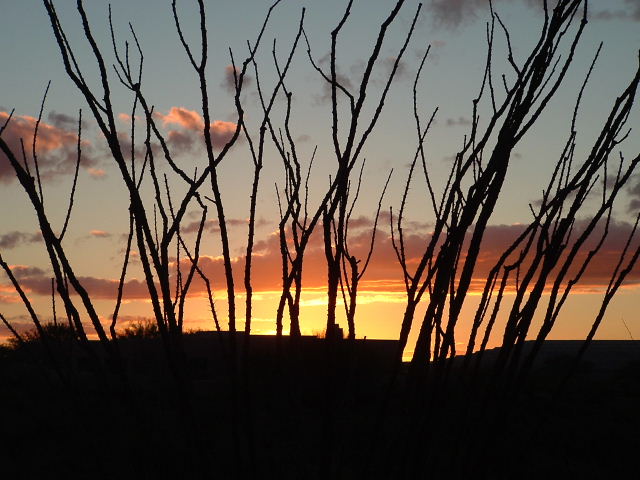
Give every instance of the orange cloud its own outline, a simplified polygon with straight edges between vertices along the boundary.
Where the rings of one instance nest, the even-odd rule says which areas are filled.
[[[400,303],[404,301],[404,287],[399,266],[388,234],[380,230],[377,234],[376,247],[369,268],[361,283],[362,303]],[[595,257],[578,285],[572,290],[576,293],[601,293],[608,283],[612,272],[631,230],[631,225],[625,222],[612,222],[609,228],[609,234],[599,254]],[[256,296],[261,293],[278,296],[281,286],[281,261],[278,235],[273,233],[255,244],[253,263],[252,283]],[[482,290],[486,277],[500,255],[523,230],[523,224],[509,225],[494,225],[487,228],[480,255],[476,263],[470,294],[476,294]],[[312,237],[305,253],[303,271],[303,288],[307,291],[325,292],[327,274],[322,237],[319,232]],[[24,286],[37,294],[50,295],[50,275],[38,268],[14,265],[13,270]],[[79,278],[93,297],[100,299],[115,299],[118,283],[116,279],[88,277]],[[222,256],[200,255],[199,267],[210,279],[215,290],[224,289],[224,268]],[[417,255],[424,247],[429,235],[428,229],[407,229],[405,243],[411,264],[415,265],[419,260]],[[350,238],[350,252],[360,258],[365,258],[370,239],[370,229],[353,232]],[[147,286],[143,280],[131,279],[125,283],[124,296],[130,300],[148,300]],[[245,259],[242,255],[232,259],[238,295],[242,294]],[[593,239],[587,243],[566,278],[571,279],[599,238],[596,230]],[[196,274],[190,292],[194,296],[206,295],[205,285]],[[636,265],[625,281],[626,285],[640,285],[640,266]],[[184,275],[190,267],[190,261],[183,257],[180,263]],[[95,231],[91,234],[101,238],[107,232]],[[174,274],[177,265],[174,258],[171,268]],[[216,225],[210,222],[206,228],[214,230]],[[581,222],[577,222],[576,231],[581,228]],[[245,221],[237,218],[238,225]]]
[[[13,287],[13,285],[4,285],[0,284],[0,303],[19,303],[21,302],[20,298]]]
[[[4,285],[0,284],[0,303],[9,304],[13,304],[20,303],[21,299],[15,291],[12,285]]]
[[[104,179],[106,176],[106,171],[103,169],[94,168],[90,168],[87,170],[90,176],[95,179]]]
[[[405,289],[400,268],[388,233],[378,230],[376,237],[376,245],[369,268],[361,282],[361,292],[380,300],[387,294],[397,300],[397,294],[403,298]],[[631,230],[631,225],[625,222],[611,222],[607,239],[599,254],[592,261],[573,291],[586,293],[601,292],[609,282],[610,276]],[[522,224],[509,225],[492,225],[487,228],[480,256],[477,261],[470,290],[471,294],[481,292],[488,274],[504,251],[525,228]],[[252,283],[255,292],[278,292],[281,287],[281,260],[278,233],[272,233],[266,238],[257,242],[254,249]],[[305,253],[303,269],[303,289],[323,291],[326,287],[327,270],[322,237],[319,232],[313,235]],[[420,259],[418,255],[424,249],[430,233],[425,224],[417,222],[407,223],[413,225],[406,230],[405,242],[410,264],[416,266]],[[223,258],[218,256],[201,256],[199,266],[215,284],[222,285],[224,275]],[[365,258],[369,246],[371,230],[366,229],[352,232],[349,244],[351,253],[361,259]],[[566,279],[572,278],[590,250],[597,241],[601,226],[578,256]],[[244,255],[233,259],[234,272],[236,285],[240,287],[243,283]],[[627,276],[625,283],[629,285],[640,283],[640,264]],[[192,294],[205,294],[204,285],[196,278],[193,285]],[[181,266],[184,273],[190,267],[189,259],[182,259]],[[363,227],[367,223],[363,218],[359,222]],[[582,227],[578,223],[576,232]]]
[[[13,304],[20,303],[20,298],[16,295],[6,295],[0,294],[0,303],[9,304]]]
[[[632,225],[626,222],[612,220],[609,226],[609,232],[602,247],[592,260],[573,291],[602,291],[608,284],[612,273],[631,232]],[[481,279],[486,278],[490,270],[503,252],[524,229],[525,225],[495,225],[488,228],[480,255],[476,263],[475,274],[476,278]],[[596,246],[603,232],[604,224],[600,223],[577,255],[565,278],[565,282],[574,277],[590,251]],[[577,236],[581,234],[587,224],[587,220],[579,220],[575,222],[573,235],[569,242],[569,246],[558,262],[561,265]],[[640,283],[640,265],[638,263],[626,278],[625,284],[635,284]],[[549,278],[551,282],[556,279],[557,267]],[[637,234],[636,239],[631,245],[632,249],[637,248],[638,244]],[[523,269],[528,266],[530,262],[525,262]]]
[[[573,291],[602,291],[607,285],[633,226],[624,221],[612,221],[609,227],[609,233],[601,250],[592,261]],[[378,230],[376,237],[376,245],[370,265],[362,281],[362,289],[379,292],[405,292],[399,265],[388,233]],[[488,274],[502,254],[525,228],[523,224],[508,225],[492,225],[487,228],[479,257],[475,265],[474,276],[470,293],[481,292]],[[281,283],[281,270],[279,242],[277,234],[272,234],[266,239],[256,243],[255,249],[253,282],[256,290],[277,290]],[[326,284],[326,263],[321,235],[315,234],[306,250],[303,269],[303,283],[306,288],[323,288]],[[431,233],[425,224],[414,222],[405,232],[405,245],[410,265],[417,265]],[[370,240],[370,229],[353,231],[349,239],[349,250],[358,258],[365,258]],[[565,279],[573,278],[590,250],[594,248],[603,230],[603,225],[599,225],[576,258]],[[626,284],[640,284],[640,265],[636,265],[625,281]],[[216,259],[216,265],[206,264],[215,278],[223,278],[221,259]],[[587,221],[577,221],[575,228],[574,239],[582,230]],[[238,270],[244,265],[244,258],[237,258]],[[359,222],[363,227],[367,223],[363,218]],[[637,238],[632,246],[638,247]],[[555,272],[550,281],[555,279]]]

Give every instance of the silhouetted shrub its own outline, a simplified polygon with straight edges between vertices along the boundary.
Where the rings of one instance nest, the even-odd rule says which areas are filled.
[[[42,324],[42,329],[44,334],[47,338],[47,340],[55,344],[62,344],[72,342],[75,338],[75,333],[71,327],[67,324],[50,322]],[[32,345],[41,343],[42,339],[40,332],[38,332],[37,328],[34,327],[21,334],[24,344]],[[14,350],[18,349],[23,345],[14,336],[7,340],[8,349]]]
[[[119,333],[119,337],[124,338],[155,338],[159,336],[159,332],[157,324],[152,319],[146,319],[130,323]]]

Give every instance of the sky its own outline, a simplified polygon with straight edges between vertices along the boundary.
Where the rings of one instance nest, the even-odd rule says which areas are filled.
[[[397,211],[416,146],[411,89],[420,60],[429,45],[431,49],[418,85],[418,107],[424,122],[437,106],[438,112],[425,145],[437,192],[442,190],[452,159],[469,131],[473,100],[479,88],[484,70],[489,3],[484,0],[426,0],[376,127],[366,145],[363,185],[353,216],[352,250],[365,253],[379,196],[389,172],[394,169],[385,197],[372,262],[363,280],[356,322],[358,337],[397,338],[406,298],[400,269],[390,242],[389,207]],[[39,132],[38,149],[47,212],[58,230],[64,221],[76,158],[78,111],[82,109],[82,159],[74,208],[65,243],[76,272],[82,277],[106,325],[112,312],[128,227],[128,195],[83,98],[67,76],[42,2],[1,0],[3,13],[0,17],[0,126],[13,108],[16,112],[2,138],[16,151],[21,137],[29,146],[45,87],[51,81]],[[577,158],[590,149],[616,97],[623,91],[637,68],[640,39],[640,1],[636,0],[589,1],[589,22],[567,77],[541,118],[517,147],[503,191],[486,234],[474,284],[480,285],[492,262],[531,219],[529,205],[539,200],[567,138],[575,99],[600,41],[603,49],[586,89],[577,121]],[[132,42],[128,22],[134,28],[144,54],[143,89],[179,165],[189,172],[205,165],[202,139],[198,135],[203,123],[197,78],[180,43],[168,1],[111,1],[114,27],[119,49]],[[238,64],[247,54],[247,41],[254,42],[270,2],[254,0],[206,2],[210,50],[207,74],[212,110],[214,148],[221,148],[235,126],[230,48]],[[16,273],[42,318],[51,319],[50,279],[52,275],[33,211],[6,158],[0,153],[0,252]],[[309,207],[317,205],[336,163],[332,151],[329,88],[311,65],[303,43],[297,48],[286,83],[292,94],[292,125],[299,154],[307,167],[314,148],[318,148],[311,173]],[[278,57],[283,63],[295,37],[303,7],[312,56],[321,68],[327,68],[331,33],[345,9],[345,1],[283,0],[273,13],[256,57],[262,89],[269,91],[276,82],[272,57],[274,38]],[[271,144],[266,149],[264,172],[259,193],[254,284],[254,332],[272,333],[280,280],[277,228],[279,217],[275,185],[283,182],[282,163]],[[636,174],[617,202],[607,245],[571,296],[551,337],[559,339],[582,338],[588,330],[615,262],[640,206],[640,174]],[[220,166],[221,187],[229,223],[237,286],[242,282],[252,164],[247,140],[240,140]],[[380,24],[391,9],[390,1],[356,0],[350,17],[338,39],[338,72],[345,86],[356,89]],[[303,333],[321,332],[326,316],[326,265],[320,237],[313,239],[306,257],[301,321]],[[524,59],[542,25],[541,4],[535,0],[494,0],[493,7],[509,29],[516,61]],[[640,320],[636,314],[640,282],[640,271],[636,268],[610,307],[597,338],[615,339],[640,338]],[[370,115],[417,9],[417,2],[407,1],[390,29],[372,78],[370,101],[364,111]],[[416,181],[410,190],[405,225],[409,253],[417,256],[434,222],[425,186]],[[55,4],[86,79],[98,89],[96,69],[73,0],[58,0]],[[141,268],[134,253],[119,321],[124,325],[152,315]],[[201,253],[201,267],[212,276],[219,313],[226,310],[218,224],[210,214]],[[109,64],[115,62],[108,27],[108,2],[85,2],[91,26]],[[130,142],[132,96],[110,71],[114,106],[123,142]],[[187,329],[213,329],[203,284],[195,282],[187,308]],[[0,312],[22,331],[30,326],[24,309],[5,277],[0,275]],[[255,136],[260,116],[255,74],[250,70],[243,98],[248,129]],[[179,16],[188,42],[198,42],[196,2],[178,1]],[[493,71],[509,73],[504,36],[496,34]],[[617,149],[628,159],[640,154],[640,139],[632,133]],[[199,214],[193,208],[182,227],[186,238],[193,242]],[[636,106],[627,122],[630,128],[639,126],[640,114]],[[277,102],[273,115],[282,124],[284,102]],[[473,315],[475,289],[462,315]],[[169,179],[176,195],[181,191],[180,181]],[[0,339],[9,334],[0,326]],[[136,132],[139,149],[142,130]]]

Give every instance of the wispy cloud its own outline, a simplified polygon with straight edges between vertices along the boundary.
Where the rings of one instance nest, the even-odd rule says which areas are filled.
[[[198,231],[201,222],[197,219],[196,221],[190,222],[181,227],[181,233],[193,233]],[[213,233],[220,232],[219,222],[215,219],[209,219],[205,221],[204,230]],[[246,226],[248,223],[248,219],[230,218],[226,220],[227,227],[231,227]],[[255,221],[255,227],[261,227],[271,224],[266,219],[260,218]]]
[[[428,7],[434,23],[439,26],[454,28],[489,14],[489,0],[431,0]],[[612,2],[600,2],[592,7],[591,18],[598,20],[621,20],[640,21],[640,0],[624,0],[624,6],[620,8],[611,8]],[[518,1],[532,8],[542,11],[543,0],[509,0]],[[549,8],[553,8],[555,1],[548,1]],[[500,0],[494,0],[494,4],[503,2]],[[599,10],[605,4],[607,8]]]
[[[47,114],[47,118],[49,122],[54,126],[60,129],[69,130],[77,129],[78,125],[78,118],[63,113],[59,113],[53,110]],[[87,122],[83,120],[81,125],[83,129],[87,128]]]
[[[460,115],[457,119],[455,118],[448,118],[446,121],[446,126],[448,127],[463,126],[469,126],[472,124],[471,120],[465,117],[461,116]]]
[[[43,239],[40,233],[30,233],[17,231],[13,231],[2,235],[0,235],[0,248],[5,249],[11,249],[25,244],[29,244],[39,242]]]
[[[400,59],[396,68],[395,77],[394,75],[395,80],[403,79],[408,77],[409,73],[409,68],[408,70],[406,60]],[[390,75],[397,60],[397,57],[386,57],[382,62],[387,76]]]
[[[628,189],[628,193],[630,197],[630,200],[628,206],[628,212],[634,214],[638,214],[640,211],[640,175],[635,175]]]
[[[96,168],[88,168],[87,171],[90,176],[95,179],[99,179],[100,180],[106,178],[106,172],[104,169]]]
[[[235,80],[238,75],[239,77],[240,71],[236,68],[234,69],[233,65],[226,65],[224,71],[224,76],[220,86],[230,93],[235,95],[236,89],[235,84]],[[252,84],[253,80],[248,74],[245,74],[243,81],[243,89]]]
[[[432,13],[434,22],[438,25],[452,27],[456,27],[464,23],[475,19],[481,11],[488,11],[489,7],[489,0],[431,0],[428,7]]]
[[[91,230],[89,233],[90,236],[96,238],[110,238],[111,234],[110,233],[103,230]]]
[[[625,9],[613,9],[609,8],[597,11],[594,13],[593,18],[601,20],[627,20],[640,22],[640,0],[625,0]]]

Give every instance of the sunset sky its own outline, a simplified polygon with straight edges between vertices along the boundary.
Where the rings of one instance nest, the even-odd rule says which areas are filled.
[[[397,210],[416,145],[411,88],[422,55],[430,44],[432,48],[419,84],[419,105],[424,122],[439,107],[434,125],[425,144],[437,191],[442,191],[451,161],[469,130],[473,99],[482,81],[486,51],[485,31],[490,9],[484,0],[426,0],[415,32],[399,68],[379,122],[365,148],[364,184],[354,217],[350,240],[358,253],[366,250],[379,195],[390,170],[394,170],[384,201],[373,260],[361,287],[356,325],[358,337],[396,338],[406,300],[400,269],[390,243],[389,206]],[[0,18],[0,127],[14,108],[14,117],[2,138],[18,153],[21,136],[29,147],[47,81],[52,80],[37,141],[46,208],[57,231],[64,221],[75,162],[78,110],[83,109],[83,153],[76,202],[65,243],[75,269],[81,276],[106,324],[112,312],[128,227],[128,195],[83,98],[66,75],[46,12],[40,1],[4,1]],[[590,19],[567,78],[538,123],[517,146],[503,193],[488,228],[475,274],[479,286],[497,257],[531,219],[529,205],[539,200],[567,138],[575,99],[600,41],[605,44],[585,92],[577,123],[577,158],[590,149],[616,97],[625,89],[637,67],[640,44],[640,0],[595,0],[590,3]],[[120,46],[131,40],[127,22],[132,22],[145,56],[142,89],[165,133],[176,160],[188,172],[205,165],[199,90],[196,76],[179,41],[168,0],[112,0],[113,21]],[[235,126],[229,47],[238,63],[246,56],[246,40],[254,41],[270,2],[259,0],[223,0],[207,2],[210,55],[207,72],[212,111],[214,148],[223,145]],[[36,217],[6,158],[0,153],[0,253],[16,272],[43,319],[51,319],[50,288],[51,268],[38,232]],[[293,127],[299,153],[307,164],[316,145],[317,151],[310,182],[310,209],[315,208],[336,162],[332,151],[329,89],[308,61],[305,44],[299,44],[286,84],[293,95]],[[640,206],[640,171],[617,201],[608,242],[571,297],[551,337],[561,339],[585,337],[613,269]],[[254,283],[254,332],[274,332],[275,305],[280,289],[280,255],[276,231],[279,217],[275,183],[283,184],[282,162],[269,144],[259,196]],[[269,92],[275,81],[271,49],[275,37],[278,57],[284,61],[296,33],[302,8],[306,6],[305,25],[315,60],[327,69],[330,34],[343,13],[345,1],[284,0],[274,11],[257,57],[262,88]],[[252,164],[247,141],[239,141],[221,165],[220,178],[230,229],[238,289],[242,284]],[[356,89],[380,25],[392,6],[385,0],[355,0],[352,15],[338,39],[338,71],[345,85]],[[313,240],[305,260],[301,328],[307,335],[323,329],[326,316],[326,265],[320,237]],[[637,266],[611,306],[597,339],[640,338],[640,270]],[[523,60],[539,33],[542,20],[540,2],[533,0],[494,0],[494,7],[509,29],[516,59]],[[418,180],[411,188],[405,226],[409,254],[419,255],[434,221],[424,184]],[[371,84],[372,102],[379,94],[417,8],[417,2],[407,1],[386,40]],[[97,72],[73,1],[60,0],[55,4],[84,73],[98,90]],[[202,249],[201,267],[211,275],[221,316],[226,310],[218,226],[211,207]],[[141,268],[134,255],[125,290],[121,324],[152,315]],[[115,62],[109,36],[106,0],[85,2],[93,30],[109,64]],[[123,142],[130,142],[132,97],[111,71],[112,93]],[[0,277],[0,311],[21,330],[30,325],[22,305],[3,273]],[[196,282],[188,307],[187,328],[213,329],[203,285]],[[249,131],[256,135],[260,116],[255,78],[251,70],[243,97]],[[636,107],[627,122],[633,133],[618,148],[627,160],[640,154],[640,108]],[[196,1],[178,1],[182,25],[189,42],[198,42]],[[508,71],[504,37],[496,32],[494,75]],[[199,215],[194,209],[182,226],[186,238],[193,243]],[[273,115],[282,124],[282,102]],[[473,294],[463,312],[474,312]],[[0,339],[9,336],[2,325]]]

